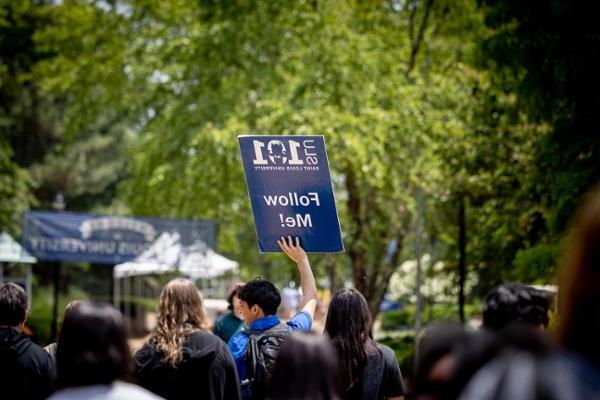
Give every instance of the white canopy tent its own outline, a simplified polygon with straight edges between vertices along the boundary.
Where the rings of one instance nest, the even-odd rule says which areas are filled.
[[[172,271],[178,271],[183,275],[193,280],[202,278],[207,279],[222,275],[227,272],[237,270],[239,264],[217,253],[202,241],[198,241],[189,246],[183,246],[180,241],[180,235],[176,232],[172,233],[164,232],[157,239],[148,249],[133,260],[115,266],[113,276],[116,279],[127,277],[167,272]]]
[[[2,232],[0,235],[0,284],[4,283],[5,279],[5,267],[4,263],[15,264],[26,264],[25,277],[10,277],[10,281],[21,284],[25,287],[29,300],[31,303],[32,287],[31,283],[32,279],[32,268],[30,264],[37,263],[37,259],[29,253],[6,232]]]
[[[149,248],[132,261],[116,265],[113,272],[114,286],[114,300],[115,306],[119,303],[122,290],[126,295],[129,290],[126,278],[169,272],[179,272],[184,276],[192,280],[203,279],[211,279],[229,272],[236,272],[239,264],[217,253],[202,241],[198,241],[188,246],[182,245],[180,235],[176,232],[163,232]],[[121,290],[121,278],[125,284]]]

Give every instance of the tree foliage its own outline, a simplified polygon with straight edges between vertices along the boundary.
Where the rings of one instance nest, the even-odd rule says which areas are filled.
[[[599,178],[599,142],[592,123],[599,96],[590,88],[597,84],[598,34],[593,18],[596,5],[556,0],[539,5],[497,0],[401,0],[379,1],[325,0],[238,1],[130,0],[102,1],[66,0],[59,2],[4,2],[0,16],[1,80],[0,109],[1,223],[17,224],[12,211],[25,209],[37,198],[43,206],[59,191],[65,194],[71,210],[120,209],[135,215],[214,219],[218,221],[220,250],[241,261],[246,279],[260,273],[274,279],[291,279],[295,270],[280,257],[258,255],[237,141],[238,134],[323,134],[326,140],[346,249],[344,256],[314,257],[315,270],[337,283],[350,278],[376,311],[394,271],[405,259],[414,259],[416,195],[424,194],[425,248],[455,283],[457,267],[459,204],[466,204],[467,264],[479,293],[501,280],[547,281],[552,275],[565,225],[578,197]]]
[[[444,142],[465,136],[473,72],[468,66],[476,46],[474,40],[463,40],[479,33],[484,23],[472,2],[427,1],[354,3],[345,1],[215,2],[146,1],[99,3],[69,2],[50,10],[56,23],[38,36],[41,47],[59,55],[38,68],[48,92],[69,94],[65,131],[73,132],[99,126],[105,121],[117,122],[129,132],[131,159],[128,178],[121,187],[122,196],[134,214],[215,218],[220,222],[221,249],[253,265],[271,265],[275,259],[257,257],[236,137],[245,133],[291,134],[325,134],[341,215],[348,258],[327,263],[333,268],[349,265],[354,284],[368,297],[375,312],[402,251],[405,237],[411,233],[414,188],[435,186],[442,179],[444,166],[433,157]]]

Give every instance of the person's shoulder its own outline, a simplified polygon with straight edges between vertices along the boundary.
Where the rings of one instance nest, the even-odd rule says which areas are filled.
[[[307,311],[301,311],[296,314],[289,320],[285,323],[293,330],[309,331],[312,326],[312,317]]]
[[[139,400],[157,400],[162,398],[143,388],[137,385],[120,381],[116,382],[112,385],[111,395],[106,399],[109,400],[118,399]]]
[[[87,398],[110,400],[124,399],[133,400],[160,400],[162,398],[136,385],[118,381],[110,385],[94,385],[83,387],[77,387],[64,389],[52,395],[48,400],[67,400]]]
[[[229,318],[229,313],[222,315],[217,318],[215,322],[215,326],[221,325],[225,323]]]
[[[187,336],[185,341],[184,346],[197,347],[220,347],[224,342],[217,336],[210,332],[202,330],[197,330],[192,332]]]
[[[133,358],[135,362],[136,366],[136,374],[141,373],[145,373],[145,371],[150,370],[161,364],[161,354],[153,345],[147,342],[133,354]]]
[[[557,377],[559,374],[563,377],[570,377],[574,383],[578,388],[579,392],[586,394],[593,393],[598,397],[600,394],[600,369],[581,356],[564,350],[561,350],[553,355],[546,364],[552,364],[552,370],[557,371]]]
[[[157,351],[153,345],[148,341],[147,341],[141,347],[134,351],[134,357],[137,358],[146,358],[151,356],[155,353],[157,353]]]
[[[228,347],[231,351],[234,357],[241,355],[245,349],[246,345],[248,341],[248,333],[245,331],[240,331],[231,337],[227,344]]]
[[[398,363],[397,358],[395,353],[389,346],[379,343],[376,342],[373,347],[374,349],[374,353],[372,354],[376,354],[380,355],[383,360],[387,363]]]
[[[52,358],[49,353],[40,346],[30,341],[31,340],[28,337],[24,340],[28,341],[26,351],[25,349],[24,355],[30,359],[35,361],[41,364],[53,363]]]

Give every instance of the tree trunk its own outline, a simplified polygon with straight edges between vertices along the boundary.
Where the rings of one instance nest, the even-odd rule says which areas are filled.
[[[460,320],[464,325],[465,319],[464,310],[465,300],[466,263],[466,231],[465,208],[465,202],[464,195],[461,194],[459,200],[458,216],[459,232],[459,289],[459,316]]]
[[[53,303],[52,308],[51,331],[51,336],[52,340],[56,340],[58,331],[58,305],[59,301],[60,289],[61,267],[60,262],[56,261],[53,267]]]
[[[411,51],[407,69],[405,74],[408,77],[414,68],[416,64],[416,59],[422,43],[423,41],[425,30],[426,30],[432,6],[433,6],[434,0],[427,0],[425,7],[424,15],[418,30],[417,37],[413,39],[414,35],[414,23],[416,6],[413,2],[413,8],[409,21],[409,31],[411,42]]]

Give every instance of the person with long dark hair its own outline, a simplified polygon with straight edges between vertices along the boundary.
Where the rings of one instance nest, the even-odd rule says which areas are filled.
[[[126,382],[130,380],[133,369],[133,362],[126,339],[125,323],[121,314],[110,305],[85,302],[74,307],[66,316],[59,336],[56,355],[57,385],[61,390],[49,398],[53,400],[84,399],[108,400],[113,399],[146,400],[158,399],[160,398],[135,385]]]
[[[599,291],[600,285],[600,187],[585,197],[572,223],[570,235],[562,265],[559,279],[559,315],[558,340],[565,350],[563,360],[569,370],[572,371],[578,384],[579,398],[600,398],[600,295]]]
[[[309,333],[302,333],[294,332],[282,345],[273,368],[269,381],[267,399],[273,400],[341,400],[341,386],[336,353],[327,337]]]
[[[325,326],[325,333],[330,337],[339,357],[339,368],[341,375],[345,399],[377,400],[382,399],[402,399],[405,392],[404,384],[398,363],[395,354],[389,347],[375,342],[372,335],[372,319],[366,299],[360,292],[354,289],[342,289],[334,294],[331,300]]]
[[[208,331],[207,317],[203,305],[202,298],[194,283],[188,280],[179,278],[171,281],[164,287],[160,295],[157,324],[148,341],[135,355],[136,365],[136,377],[140,385],[153,392],[168,399],[188,398],[192,396],[203,399],[240,399],[240,394],[238,377],[233,359],[226,343]]]

